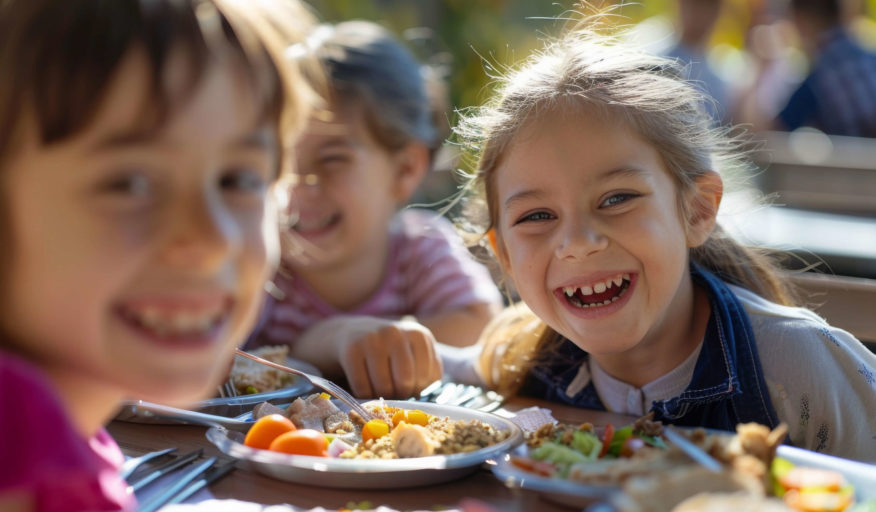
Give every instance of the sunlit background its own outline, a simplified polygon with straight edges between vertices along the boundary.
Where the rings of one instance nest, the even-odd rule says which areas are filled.
[[[791,263],[829,273],[876,278],[876,200],[870,191],[876,187],[876,139],[830,137],[806,127],[793,133],[762,132],[760,150],[752,153],[755,168],[750,180],[771,206],[757,211],[744,197],[737,209],[747,214],[724,219],[737,224],[737,233],[762,246],[790,250],[799,257]],[[456,110],[479,105],[490,95],[490,76],[528,56],[545,38],[560,33],[565,15],[575,6],[575,1],[528,0],[310,0],[322,21],[332,22],[359,18],[377,21],[407,42],[421,60],[439,70],[447,86],[447,124],[454,124]],[[787,13],[788,0],[647,0],[621,3],[613,20],[629,29],[629,39],[661,54],[678,40],[679,2],[700,6],[721,2],[720,14],[707,44],[706,61],[727,86],[727,114],[721,122],[745,127],[756,133],[739,108],[739,98],[756,96],[758,108],[774,115],[810,69],[810,64]],[[843,17],[848,28],[866,46],[876,50],[876,0],[843,0]],[[421,188],[416,202],[430,206],[458,191],[460,185],[451,172],[433,172]],[[467,165],[450,157],[439,163],[440,171],[451,171]],[[766,61],[778,72],[762,85]],[[725,196],[726,211],[735,207],[731,197]]]

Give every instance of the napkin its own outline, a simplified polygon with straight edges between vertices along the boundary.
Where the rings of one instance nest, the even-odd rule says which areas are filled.
[[[552,415],[549,409],[534,406],[517,411],[514,415],[508,418],[516,424],[526,433],[534,432],[544,425],[550,423],[556,424],[558,422]]]

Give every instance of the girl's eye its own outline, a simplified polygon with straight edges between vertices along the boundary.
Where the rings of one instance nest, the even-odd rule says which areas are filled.
[[[538,211],[525,215],[516,221],[515,221],[513,225],[517,225],[526,222],[534,222],[550,220],[554,217],[550,213],[542,211]]]
[[[323,165],[327,165],[339,163],[345,163],[350,159],[346,155],[338,154],[333,154],[331,155],[327,155],[320,158],[320,163]]]
[[[346,152],[331,152],[329,153],[324,153],[318,156],[316,163],[320,168],[328,168],[330,169],[347,165],[352,159],[350,155]]]
[[[143,174],[134,172],[113,177],[100,185],[99,189],[103,192],[114,196],[121,197],[142,198],[148,196],[152,190],[153,186],[148,177]]]
[[[249,193],[259,195],[264,193],[267,189],[269,184],[265,174],[255,170],[242,168],[244,169],[234,169],[226,172],[220,178],[220,186],[223,190],[231,192]]]
[[[603,207],[610,207],[619,205],[637,197],[638,197],[638,194],[628,193],[618,193],[606,198],[600,206]]]

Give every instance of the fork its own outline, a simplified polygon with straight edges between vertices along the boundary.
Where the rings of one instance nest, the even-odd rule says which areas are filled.
[[[147,453],[137,457],[132,457],[125,460],[120,469],[120,476],[124,479],[126,479],[142,464],[160,456],[176,451],[176,447],[172,447],[166,449]]]
[[[230,398],[238,396],[239,394],[235,385],[232,378],[229,376],[217,389],[220,398]]]
[[[347,405],[361,416],[366,421],[374,418],[374,415],[365,409],[351,394],[335,383],[325,378],[279,364],[262,358],[236,348],[237,354],[267,366],[303,377],[316,387],[320,388]]]

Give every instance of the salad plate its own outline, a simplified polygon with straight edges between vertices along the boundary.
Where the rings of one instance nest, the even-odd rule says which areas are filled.
[[[621,490],[619,486],[586,484],[551,476],[543,476],[519,467],[512,462],[514,457],[529,457],[529,448],[525,445],[520,445],[499,458],[491,468],[494,475],[508,487],[528,490],[538,492],[544,499],[579,509],[583,509],[598,503],[610,502]],[[831,456],[785,445],[780,445],[777,450],[777,456],[790,462],[794,465],[838,471],[854,488],[856,502],[876,500],[876,471],[872,465]]]
[[[395,459],[349,459],[295,455],[256,449],[243,445],[244,434],[220,426],[209,428],[205,436],[222,452],[250,465],[255,471],[280,480],[317,486],[353,489],[390,489],[412,487],[449,481],[459,478],[478,469],[482,463],[499,458],[506,452],[523,442],[523,434],[519,427],[510,420],[485,412],[456,406],[410,401],[383,400],[365,403],[365,407],[380,405],[405,409],[418,409],[433,416],[446,417],[451,420],[480,421],[507,435],[505,439],[495,444],[466,453]],[[245,421],[251,415],[247,414],[238,418]]]

